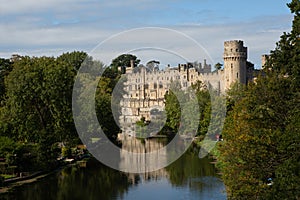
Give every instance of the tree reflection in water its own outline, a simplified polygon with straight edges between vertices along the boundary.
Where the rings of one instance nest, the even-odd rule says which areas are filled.
[[[0,195],[0,199],[11,200],[11,199],[22,200],[50,200],[99,199],[103,200],[118,199],[136,199],[142,197],[145,199],[152,199],[164,194],[166,198],[179,199],[184,195],[191,199],[212,199],[214,193],[218,193],[219,199],[226,199],[226,195],[221,192],[224,190],[224,185],[217,177],[215,169],[208,158],[198,159],[198,152],[193,149],[190,149],[176,161],[167,167],[156,171],[140,174],[131,174],[119,172],[104,165],[94,159],[90,159],[87,163],[76,164],[72,166],[63,169],[56,173],[31,184],[27,184],[19,187],[15,187],[10,193]],[[148,189],[150,184],[151,190]]]

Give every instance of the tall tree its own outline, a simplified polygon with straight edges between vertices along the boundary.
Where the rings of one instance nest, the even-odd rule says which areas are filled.
[[[300,86],[299,82],[300,60],[299,46],[300,1],[294,0],[288,5],[294,15],[293,28],[291,33],[284,33],[277,44],[276,49],[272,51],[264,71],[264,76],[260,76],[255,83],[249,85],[246,89],[235,88],[231,91],[228,115],[223,132],[224,140],[220,145],[220,156],[219,161],[222,165],[223,179],[227,189],[229,199],[300,199],[300,134],[299,115],[300,111],[299,90]]]
[[[88,59],[88,54],[86,52],[80,51],[75,51],[70,53],[71,52],[64,53],[57,58],[58,61],[61,61],[66,63],[73,67],[76,70],[78,70],[81,66],[83,62],[87,59]]]
[[[103,131],[109,139],[114,142],[116,141],[117,135],[120,131],[120,130],[115,121],[116,120],[118,120],[118,116],[113,116],[112,106],[116,107],[119,102],[115,102],[116,98],[112,99],[112,93],[114,89],[115,85],[118,80],[112,79],[105,77],[101,77],[98,86],[95,97],[96,101],[96,111],[99,122]]]
[[[73,80],[75,75],[75,70],[67,63],[58,61],[54,58],[45,57],[37,58],[23,57],[15,62],[13,69],[5,79],[7,93],[7,97],[1,115],[1,124],[5,127],[11,127],[0,131],[4,134],[24,142],[31,142],[39,144],[41,149],[41,158],[47,162],[52,160],[51,146],[56,142],[65,140],[76,137],[76,133],[73,122],[71,109]]]
[[[12,62],[8,59],[0,58],[0,103],[4,98],[5,93],[5,89],[4,80],[5,78],[9,73],[12,69]]]
[[[135,55],[129,54],[123,54],[121,55],[116,58],[112,60],[111,66],[113,69],[117,69],[119,67],[130,67],[131,65],[131,61],[133,61],[133,65],[135,65],[132,67],[137,67],[140,62],[140,61]]]
[[[177,84],[175,83],[166,94],[165,97],[165,109],[167,118],[166,123],[166,127],[165,125],[164,130],[171,130],[175,132],[177,132],[178,129],[180,124],[181,110],[180,106],[179,101],[176,97],[180,95],[179,94],[183,95],[183,91],[181,91],[179,83]]]

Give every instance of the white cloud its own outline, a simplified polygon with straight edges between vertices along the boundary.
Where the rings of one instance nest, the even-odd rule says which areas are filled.
[[[0,5],[0,15],[7,15],[25,13],[39,12],[43,12],[50,9],[57,8],[65,7],[70,4],[76,2],[83,2],[80,0],[62,0],[64,1],[58,0],[42,0],[38,1],[34,0],[16,0],[10,1],[6,0],[6,3],[2,2]]]
[[[276,42],[280,39],[280,35],[284,32],[289,32],[291,28],[290,23],[292,19],[290,15],[284,16],[277,16],[261,18],[257,18],[247,22],[243,22],[231,24],[222,25],[204,26],[185,26],[178,29],[194,38],[205,47],[215,62],[222,62],[223,42],[227,40],[244,40],[244,45],[248,47],[248,57],[251,62],[255,63],[258,68],[261,64],[261,55],[268,53],[275,48]]]
[[[246,22],[206,25],[196,25],[193,19],[190,20],[182,18],[182,21],[165,22],[161,23],[159,18],[151,18],[157,12],[161,13],[166,4],[158,4],[158,1],[141,0],[138,4],[135,0],[123,1],[110,1],[82,0],[44,0],[40,1],[30,0],[15,0],[0,4],[0,35],[0,56],[8,57],[14,53],[33,55],[37,56],[42,55],[58,55],[64,51],[83,50],[88,52],[99,43],[113,35],[130,28],[147,26],[158,20],[158,24],[171,24],[167,27],[184,33],[191,37],[204,47],[212,58],[213,62],[222,62],[223,44],[224,40],[243,39],[249,51],[249,60],[260,66],[260,55],[267,53],[276,46],[275,45],[283,31],[289,31],[291,26],[291,15],[255,18]],[[155,32],[133,32],[118,42],[112,43],[106,52],[102,52],[103,58],[106,63],[110,62],[113,57],[119,52],[134,48],[146,46],[139,38],[152,38],[152,44],[157,46],[161,45],[165,48],[171,50],[181,52],[180,54],[186,54],[190,61],[202,61],[206,55],[193,48],[186,42],[181,41],[173,35],[161,34],[159,30]],[[171,57],[165,53],[158,52],[157,57],[153,51],[142,51],[136,53],[141,55],[141,59],[146,62],[150,59],[162,58],[163,54],[166,60],[161,62],[177,64],[167,60]],[[169,15],[166,10],[164,15]],[[148,14],[153,11],[154,14]]]

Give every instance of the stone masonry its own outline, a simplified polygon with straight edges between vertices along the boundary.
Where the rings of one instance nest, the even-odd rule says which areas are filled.
[[[134,68],[132,63],[130,67],[126,67],[126,71],[124,75],[126,77],[126,81],[124,84],[124,89],[126,93],[120,103],[121,111],[121,115],[119,121],[123,133],[130,135],[135,135],[135,123],[143,117],[147,120],[151,120],[151,110],[155,109],[159,111],[164,111],[164,96],[169,89],[172,82],[176,82],[180,83],[182,89],[186,89],[199,80],[204,83],[207,87],[211,87],[221,94],[224,94],[234,82],[237,82],[245,84],[253,79],[253,65],[247,63],[247,47],[244,48],[243,41],[233,40],[235,41],[224,41],[224,52],[223,57],[224,61],[224,65],[223,69],[211,71],[211,65],[207,64],[205,59],[203,64],[195,67],[192,63],[180,64],[175,67],[167,66],[164,70],[160,70],[157,68],[149,68],[141,66]]]

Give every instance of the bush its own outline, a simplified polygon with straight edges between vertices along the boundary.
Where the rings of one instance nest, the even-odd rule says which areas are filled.
[[[68,158],[72,156],[72,152],[70,147],[66,147],[66,146],[62,148],[62,155],[63,157],[67,157]]]

